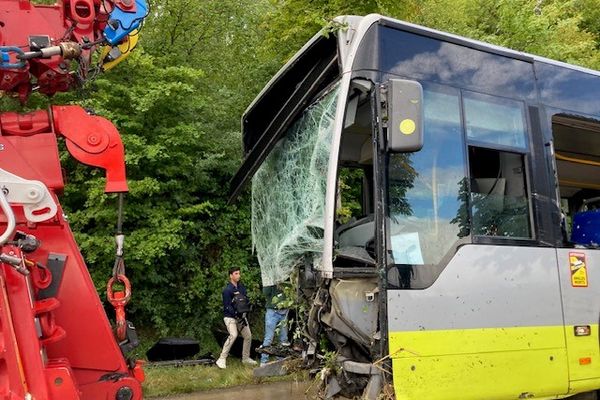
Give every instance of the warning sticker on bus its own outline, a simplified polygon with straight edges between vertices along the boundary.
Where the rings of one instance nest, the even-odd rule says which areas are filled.
[[[571,282],[573,287],[587,287],[588,285],[587,269],[586,262],[586,257],[584,253],[569,252],[569,261],[571,277]]]

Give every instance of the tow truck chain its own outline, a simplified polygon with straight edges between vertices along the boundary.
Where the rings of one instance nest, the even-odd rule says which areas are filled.
[[[127,338],[127,326],[125,308],[131,297],[131,284],[125,274],[125,265],[123,255],[124,236],[122,232],[123,198],[123,193],[119,193],[118,208],[117,233],[115,237],[116,245],[116,257],[113,269],[113,275],[109,280],[107,284],[107,299],[115,309],[116,327],[116,336],[119,342],[124,342]],[[114,285],[118,283],[124,287],[116,291]]]

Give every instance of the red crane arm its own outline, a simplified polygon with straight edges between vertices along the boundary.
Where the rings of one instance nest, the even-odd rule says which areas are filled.
[[[106,173],[106,182],[105,191],[108,193],[128,191],[126,180],[124,153],[124,148],[119,133],[112,123],[103,117],[92,115],[79,106],[71,105],[67,106],[51,106],[51,112],[38,110],[27,114],[5,113],[0,115],[0,133],[4,136],[29,137],[27,147],[32,147],[40,134],[40,140],[45,140],[43,134],[54,133],[62,136],[66,139],[67,149],[73,157],[84,164],[105,169]],[[20,176],[41,181],[54,190],[62,191],[62,174],[59,168],[49,168],[49,166],[57,163],[56,151],[51,152],[18,152],[28,160],[16,163],[14,159],[0,158],[0,167]],[[42,172],[37,176],[34,175],[34,171]]]

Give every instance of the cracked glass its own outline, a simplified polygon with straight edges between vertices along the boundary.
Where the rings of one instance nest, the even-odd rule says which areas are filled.
[[[289,278],[297,265],[306,257],[318,257],[322,254],[324,246],[323,240],[325,200],[327,172],[330,157],[336,107],[339,88],[339,82],[306,109],[285,134],[258,170],[252,181],[252,234],[253,246],[261,268],[262,283],[266,286],[282,282]]]

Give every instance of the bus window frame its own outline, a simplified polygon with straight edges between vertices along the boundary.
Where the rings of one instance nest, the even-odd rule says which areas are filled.
[[[487,93],[481,93],[463,88],[459,88],[460,94],[460,107],[462,132],[464,141],[466,160],[466,175],[468,179],[469,190],[468,203],[468,211],[471,242],[474,244],[487,244],[517,246],[533,246],[538,244],[538,228],[533,210],[533,197],[531,176],[532,170],[532,158],[531,154],[534,147],[532,141],[532,136],[533,128],[530,114],[528,111],[528,104],[525,100],[499,96]],[[507,152],[522,155],[525,178],[524,187],[526,191],[528,210],[528,218],[531,237],[527,238],[504,236],[478,235],[472,233],[472,223],[473,219],[472,210],[472,203],[470,194],[472,194],[469,152],[469,147],[475,147],[502,152]],[[464,93],[474,93],[478,95],[482,94],[504,100],[510,100],[520,103],[522,114],[525,138],[525,148],[492,143],[470,139],[467,133],[466,115],[464,101]]]
[[[531,136],[528,132],[530,128],[528,125],[527,115],[527,104],[523,100],[486,93],[481,93],[471,90],[460,88],[461,97],[461,111],[462,121],[464,129],[465,141],[475,144],[479,143],[475,146],[493,149],[497,149],[501,151],[518,152],[531,152],[531,144],[530,142]],[[524,131],[524,147],[515,146],[489,142],[470,138],[467,131],[466,106],[465,100],[467,98],[490,104],[495,104],[504,105],[503,103],[511,102],[518,103],[519,102]],[[482,100],[487,97],[490,101]]]
[[[388,225],[390,218],[388,202],[388,191],[389,187],[387,178],[390,158],[393,154],[409,154],[421,152],[422,150],[406,152],[394,152],[389,150],[386,141],[386,135],[380,124],[379,129],[380,140],[379,144],[380,152],[379,156],[381,163],[376,164],[381,177],[380,191],[376,192],[380,197],[377,204],[382,206],[382,220],[380,225],[376,225],[380,230],[382,237],[379,241],[380,254],[378,253],[379,260],[385,273],[382,280],[388,285],[387,273],[390,267],[400,264],[388,263],[388,249],[392,248]],[[448,94],[449,93],[456,97],[458,109],[458,120],[460,132],[460,141],[464,148],[463,152],[462,172],[464,177],[468,179],[468,156],[465,152],[467,151],[466,134],[462,103],[462,93],[464,89],[431,81],[417,80],[423,86],[424,94],[428,91]],[[424,290],[432,286],[459,249],[465,245],[474,243],[469,227],[469,234],[463,237],[457,237],[455,242],[443,255],[436,265],[436,276],[427,286],[415,288],[393,288],[389,290]],[[381,116],[381,96],[378,92],[376,115]],[[469,198],[465,198],[468,209],[469,225],[471,219]],[[387,74],[387,79],[391,78],[394,74]],[[377,120],[382,120],[378,116]]]
[[[487,244],[511,246],[536,246],[540,245],[538,238],[538,227],[534,210],[532,178],[532,167],[533,157],[532,153],[535,148],[533,142],[533,128],[528,101],[476,92],[467,89],[418,80],[423,86],[424,90],[442,90],[446,88],[456,90],[459,102],[459,113],[461,136],[465,156],[463,168],[468,182],[469,195],[467,199],[469,224],[469,234],[462,238],[458,238],[455,244],[441,259],[437,265],[440,274],[448,263],[461,246],[468,244]],[[472,227],[472,202],[470,197],[471,189],[470,181],[471,177],[468,151],[470,146],[501,152],[506,152],[521,155],[524,171],[524,187],[527,199],[527,220],[529,224],[530,237],[490,236],[473,234]],[[511,146],[469,139],[467,131],[464,102],[464,96],[465,92],[485,95],[518,102],[520,106],[523,120],[524,136],[524,147]],[[387,179],[388,158],[392,154],[385,144],[385,134],[380,126],[377,134],[381,136],[378,145],[380,151],[378,163],[373,165],[378,169],[379,173],[375,180],[380,186],[375,188],[376,204],[383,206],[381,223],[376,225],[380,231],[376,232],[376,238],[378,245],[378,263],[386,270],[395,263],[388,263],[387,250],[392,247],[389,242],[388,221],[390,217],[387,199],[388,184]],[[376,112],[381,116],[381,101],[377,101]],[[384,236],[381,241],[377,237],[380,233]],[[541,163],[537,168],[546,168]],[[411,289],[408,290],[422,290],[426,288]],[[538,163],[544,162],[538,159]]]
[[[558,171],[556,160],[553,125],[553,118],[556,116],[567,116],[568,118],[595,121],[600,121],[600,115],[589,114],[581,111],[555,107],[543,103],[539,105],[539,113],[540,123],[543,134],[543,138],[545,145],[544,149],[545,165],[550,187],[553,185],[553,201],[559,205],[561,198]],[[553,242],[552,246],[556,248],[573,248],[570,244],[564,241],[560,228],[560,223],[558,224],[553,224]],[[561,218],[561,212],[559,206],[553,210],[559,214],[554,218]]]

